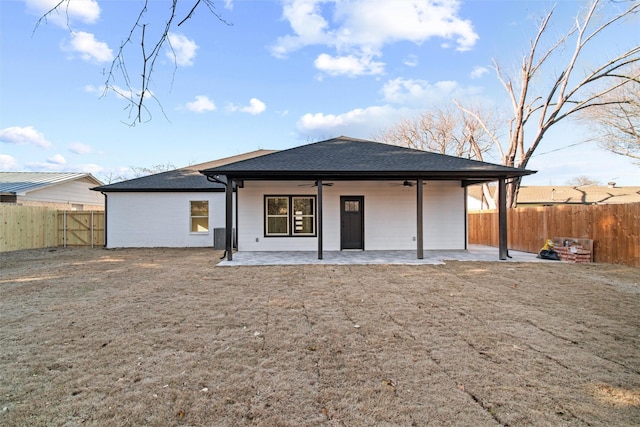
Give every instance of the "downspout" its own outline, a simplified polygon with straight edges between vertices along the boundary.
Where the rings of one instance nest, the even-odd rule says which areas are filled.
[[[224,181],[217,175],[214,176],[206,175],[208,181],[218,183],[225,187],[225,241],[226,239],[225,250],[221,259],[227,258],[228,261],[232,261],[233,245],[233,224],[232,213],[228,212],[231,204],[232,206],[233,184],[229,187],[228,180]]]
[[[237,181],[236,183],[236,187],[235,208],[235,217],[234,215],[235,223],[235,232],[234,234],[232,230],[232,247],[236,249],[237,251],[238,247],[238,226],[239,222],[238,217],[239,211],[238,207],[239,201],[239,187]]]
[[[424,259],[424,210],[423,205],[424,201],[423,190],[423,179],[419,178],[416,181],[416,195],[417,209],[416,213],[417,223],[416,225],[417,229],[416,239],[417,259]]]
[[[222,184],[225,188],[225,192],[226,190],[226,183],[220,180],[216,179],[216,177],[212,177],[207,175],[206,176],[207,181]],[[213,238],[212,236],[213,241],[212,243],[212,247],[215,247],[215,233],[213,233]],[[226,250],[225,252],[221,258],[222,259],[224,259],[226,256]]]
[[[233,179],[229,179],[227,176],[227,185],[225,191],[225,207],[226,211],[225,218],[226,251],[227,255],[227,260],[232,262],[233,258]]]
[[[499,238],[498,236],[499,244],[499,260],[507,260],[508,256],[507,214],[506,191],[506,178],[500,178],[498,186],[499,188],[498,197],[499,201],[498,204],[498,218]]]
[[[104,212],[104,243],[103,247],[107,249],[107,226],[108,222],[107,220],[108,216],[107,213],[108,201],[107,194],[103,192],[100,193],[105,197]]]
[[[323,259],[323,186],[322,179],[318,179],[316,182],[317,186],[317,224],[317,230],[318,248],[317,248],[319,260]]]
[[[469,241],[468,231],[468,188],[467,186],[463,186],[464,192],[464,196],[463,194],[464,200],[464,251],[468,250],[468,239]]]

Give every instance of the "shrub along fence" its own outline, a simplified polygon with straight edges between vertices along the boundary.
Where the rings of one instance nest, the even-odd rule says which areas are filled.
[[[63,246],[104,246],[104,211],[61,211],[47,207],[25,206],[2,204],[0,208],[0,252],[29,249]]]
[[[508,209],[508,248],[515,250],[537,253],[544,244],[545,240],[554,237],[568,237],[590,239],[594,241],[594,262],[621,264],[640,268],[640,203],[627,204],[595,205],[562,205]],[[469,212],[469,243],[498,246],[498,211]]]

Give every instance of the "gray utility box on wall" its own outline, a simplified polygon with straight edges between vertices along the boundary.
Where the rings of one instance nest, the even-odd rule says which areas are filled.
[[[214,228],[214,249],[219,250],[226,250],[226,235],[225,228]],[[232,246],[234,247],[238,246],[236,245],[235,228],[232,231]]]

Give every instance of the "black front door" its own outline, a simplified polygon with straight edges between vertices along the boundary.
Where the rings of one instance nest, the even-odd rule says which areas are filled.
[[[364,196],[341,196],[341,249],[364,249]]]

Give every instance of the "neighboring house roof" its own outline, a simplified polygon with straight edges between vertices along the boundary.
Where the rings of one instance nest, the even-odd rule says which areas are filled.
[[[625,203],[640,202],[640,187],[591,186],[529,186],[520,188],[517,203],[520,204],[620,204]]]
[[[103,183],[90,174],[86,173],[45,172],[0,172],[0,194],[10,194],[19,196],[23,196],[30,191],[38,190],[75,180],[85,179],[94,184],[99,185]]]
[[[521,186],[518,193],[517,204],[522,205],[583,204],[618,204],[640,202],[640,186],[624,186],[618,187],[614,185],[606,186],[601,186],[590,185],[586,186]],[[480,186],[469,187],[468,195],[480,200],[482,196],[482,191]],[[491,192],[495,191],[495,187],[492,185]]]
[[[224,191],[224,186],[218,183],[208,181],[206,176],[198,172],[202,169],[217,167],[225,164],[264,155],[274,152],[273,150],[257,150],[251,152],[216,160],[193,165],[178,169],[124,181],[92,188],[92,190],[104,192],[162,192],[191,191],[195,192],[202,191]]]
[[[514,168],[392,145],[342,136],[324,141],[305,145],[259,157],[202,170],[204,174],[211,176],[220,175],[243,179],[352,179],[461,179],[470,182],[480,182],[527,175],[535,173],[529,170]]]

